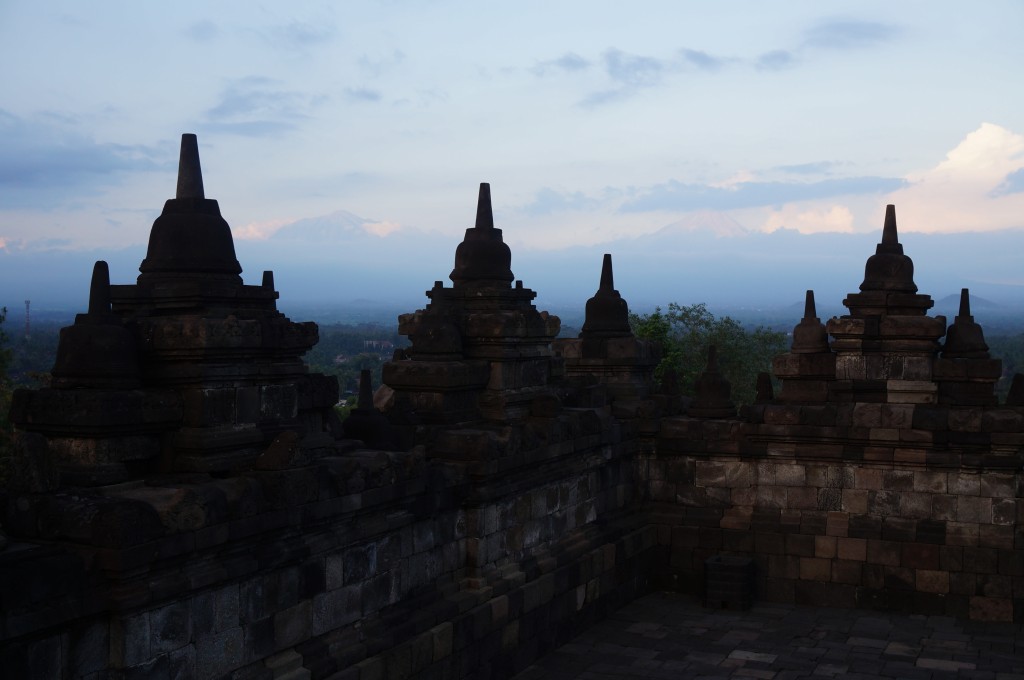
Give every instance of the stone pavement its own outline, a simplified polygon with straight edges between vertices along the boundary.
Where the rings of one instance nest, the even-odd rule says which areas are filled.
[[[937,616],[900,615],[879,612],[762,603],[745,612],[704,609],[690,596],[661,592],[640,598],[524,670],[514,680],[663,678],[788,680],[798,678],[831,678],[838,680],[959,678],[981,680],[1024,680],[1024,625],[982,623]]]

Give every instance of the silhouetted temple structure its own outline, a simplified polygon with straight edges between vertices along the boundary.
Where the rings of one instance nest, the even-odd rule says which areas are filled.
[[[243,284],[230,229],[205,193],[195,136],[183,136],[177,193],[154,224],[136,284],[112,286],[105,262],[94,268],[88,310],[62,331],[51,387],[14,394],[15,468],[0,497],[0,521],[10,540],[0,552],[0,668],[11,678],[506,678],[622,604],[652,589],[674,589],[743,607],[750,599],[898,610],[985,620],[1024,622],[1024,382],[1018,376],[1004,406],[992,393],[1002,365],[990,356],[965,289],[954,323],[928,315],[933,300],[918,290],[889,205],[881,238],[858,291],[843,300],[850,314],[821,323],[811,290],[788,352],[774,359],[777,396],[767,374],[759,376],[756,402],[737,411],[712,346],[694,394],[680,395],[671,375],[654,384],[659,348],[634,336],[607,254],[579,338],[558,340],[559,319],[533,306],[534,293],[512,275],[510,252],[492,218],[489,184],[480,185],[476,221],[456,249],[450,287],[435,281],[424,309],[400,316],[400,329],[412,343],[383,368],[385,413],[375,408],[369,374],[361,376],[359,405],[344,424],[335,416],[336,381],[308,371],[300,357],[318,341],[315,323],[294,323],[278,312],[272,272],[258,285]]]

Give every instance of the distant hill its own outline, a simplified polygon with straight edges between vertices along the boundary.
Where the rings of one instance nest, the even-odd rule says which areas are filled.
[[[780,324],[793,324],[802,314],[804,290],[814,289],[820,318],[845,313],[841,300],[859,288],[867,261],[881,234],[822,233],[807,235],[786,228],[770,233],[750,231],[718,213],[695,213],[654,233],[596,245],[554,250],[513,247],[512,269],[516,277],[538,293],[537,306],[578,322],[586,301],[597,289],[603,252],[613,253],[616,286],[635,311],[650,311],[655,305],[707,303],[716,314],[778,319]],[[343,210],[293,222],[264,240],[236,239],[236,251],[247,283],[257,284],[264,269],[274,269],[282,309],[334,310],[331,314],[348,314],[345,309],[411,311],[426,305],[425,293],[437,279],[450,286],[448,278],[461,235],[433,233],[367,219]],[[921,291],[938,300],[934,313],[955,314],[961,288],[969,287],[976,316],[997,315],[1024,326],[1024,276],[1020,264],[1024,235],[1024,229],[968,234],[901,233],[901,243],[915,264],[915,279]],[[34,309],[84,309],[93,261],[107,259],[113,283],[133,283],[146,248],[141,245],[114,251],[22,250],[0,249],[0,303],[12,310],[32,298]]]

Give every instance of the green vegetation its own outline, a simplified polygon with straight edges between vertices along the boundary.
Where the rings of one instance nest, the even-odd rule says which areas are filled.
[[[9,419],[9,412],[13,388],[8,375],[8,368],[11,361],[12,351],[7,347],[8,339],[3,327],[6,316],[7,310],[4,306],[0,311],[0,484],[8,478],[11,459],[13,454],[11,445],[12,429]]]
[[[1024,373],[1024,333],[1012,335],[1000,335],[986,336],[986,342],[989,346],[990,355],[994,358],[1002,359],[1002,376],[996,385],[995,390],[1001,403],[1005,400],[1015,373]]]
[[[673,370],[677,373],[682,391],[691,394],[696,380],[706,366],[707,348],[712,344],[717,346],[720,370],[726,379],[731,383],[733,400],[737,405],[750,404],[754,401],[757,374],[762,371],[770,371],[772,358],[788,349],[786,334],[760,326],[750,330],[728,315],[717,319],[703,303],[685,306],[670,302],[666,313],[659,307],[651,314],[631,314],[629,319],[637,337],[656,341],[661,344],[663,357],[654,374],[659,381],[667,370]]]
[[[312,371],[337,376],[342,398],[351,397],[358,393],[358,383],[360,370],[371,369],[374,389],[381,384],[381,369],[384,363],[391,360],[395,349],[408,346],[407,340],[398,334],[397,327],[387,328],[381,324],[365,323],[355,325],[339,324],[321,325],[319,329],[319,343],[303,357]]]

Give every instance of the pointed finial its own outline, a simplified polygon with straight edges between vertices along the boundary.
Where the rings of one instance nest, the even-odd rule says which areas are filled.
[[[274,274],[272,270],[264,270],[262,278],[262,288],[269,290],[275,290],[274,279]]]
[[[882,239],[882,244],[898,244],[898,240],[897,227],[895,213],[895,206],[892,204],[887,204]]]
[[[805,304],[804,319],[810,319],[817,318],[814,294],[813,290],[807,290],[805,297]]]
[[[89,302],[88,315],[104,315],[109,314],[111,310],[110,287],[109,270],[107,261],[95,261],[91,282]]]
[[[599,287],[601,289],[613,290],[614,286],[612,264],[612,258],[611,254],[604,254]]]
[[[179,164],[176,199],[195,198],[201,199],[205,198],[198,148],[197,138],[195,134],[187,133],[182,135]]]
[[[1012,379],[1011,385],[1009,389],[1005,403],[1006,407],[1024,407],[1024,376],[1020,373],[1015,373]]]
[[[371,371],[368,369],[362,369],[360,373],[359,389],[358,402],[357,406],[361,409],[372,409],[374,405],[373,402],[373,393],[371,379]]]
[[[755,403],[766,403],[774,400],[774,391],[770,374],[764,371],[757,373],[755,393]]]
[[[965,288],[962,288],[961,293],[958,317],[966,318],[971,316],[969,293],[969,289]]]
[[[708,345],[706,371],[708,372],[718,372],[717,348],[715,344]]]
[[[481,183],[480,185],[475,226],[478,229],[494,229],[494,224],[489,183]]]

